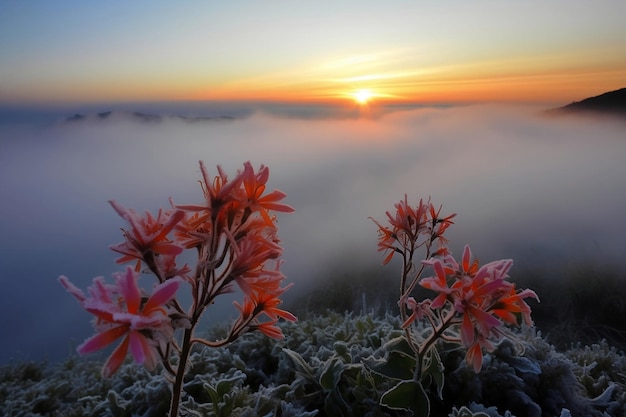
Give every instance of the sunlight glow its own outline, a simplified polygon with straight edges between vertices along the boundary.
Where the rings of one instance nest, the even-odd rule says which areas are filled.
[[[366,104],[372,99],[373,95],[370,90],[357,90],[353,95],[354,98],[359,104],[364,105]]]

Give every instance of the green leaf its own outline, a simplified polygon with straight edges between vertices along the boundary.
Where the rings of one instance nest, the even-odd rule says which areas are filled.
[[[230,378],[220,380],[217,384],[216,390],[218,397],[222,398],[227,394],[231,393],[233,389],[242,379],[241,375],[236,375]]]
[[[394,410],[412,411],[414,417],[428,417],[430,412],[430,406],[428,398],[421,383],[413,381],[400,381],[397,385],[386,392],[381,396],[380,404]]]
[[[286,353],[289,357],[293,361],[296,368],[296,371],[311,381],[316,381],[315,372],[311,366],[296,352],[286,348],[283,348],[282,351]]]
[[[205,390],[207,391],[215,408],[217,408],[218,405],[220,401],[220,396],[219,396],[217,391],[212,385],[208,383],[204,383],[203,385]]]
[[[352,362],[352,358],[347,344],[346,343],[341,341],[338,341],[334,343],[334,348],[337,355],[342,358],[345,362],[349,363]]]
[[[325,369],[322,372],[319,383],[323,389],[328,390],[332,390],[336,387],[339,382],[341,378],[341,374],[345,368],[344,364],[340,362],[337,358],[334,358],[327,362]]]
[[[424,360],[424,367],[422,375],[422,380],[430,377],[436,386],[437,394],[440,399],[443,399],[444,375],[444,367],[439,354],[436,349],[431,349],[426,356]]]
[[[414,371],[416,364],[416,360],[413,356],[409,356],[401,352],[394,351],[389,352],[386,359],[370,366],[371,371],[388,378],[402,380],[411,380],[413,377]]]
[[[386,351],[391,352],[393,351],[403,353],[409,356],[415,356],[415,353],[409,344],[404,335],[397,337],[392,339],[387,342],[383,347]]]

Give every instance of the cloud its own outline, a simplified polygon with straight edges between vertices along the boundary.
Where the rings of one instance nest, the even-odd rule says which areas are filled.
[[[471,106],[443,109],[423,109],[386,113],[375,119],[281,117],[268,110],[233,122],[193,123],[170,117],[158,123],[138,123],[130,119],[58,124],[46,128],[4,127],[0,144],[0,190],[2,210],[0,248],[5,255],[0,263],[2,319],[0,330],[14,341],[1,347],[3,359],[19,354],[57,359],[68,354],[68,340],[74,337],[77,343],[90,334],[88,318],[55,281],[63,273],[84,289],[95,275],[108,276],[119,268],[107,246],[121,241],[122,221],[106,203],[113,198],[129,208],[154,211],[167,205],[170,196],[179,204],[201,202],[199,159],[212,169],[218,164],[233,175],[246,160],[270,166],[270,186],[287,192],[287,202],[296,208],[296,214],[279,215],[280,235],[285,245],[285,273],[296,285],[292,291],[306,291],[341,258],[346,269],[368,265],[378,269],[381,257],[376,251],[376,229],[369,216],[384,220],[386,212],[407,193],[411,202],[430,197],[447,212],[459,212],[451,232],[452,248],[458,253],[467,242],[482,260],[513,256],[517,263],[562,262],[569,256],[602,257],[619,261],[626,243],[626,181],[624,126],[622,121],[565,119],[547,120],[536,116],[533,108],[505,108],[493,106]]]

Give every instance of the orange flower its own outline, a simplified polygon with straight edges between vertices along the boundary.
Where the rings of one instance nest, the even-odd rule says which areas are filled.
[[[260,166],[259,171],[255,173],[251,163],[247,161],[244,165],[244,170],[241,175],[242,179],[244,192],[242,203],[253,211],[257,211],[268,224],[272,226],[273,222],[268,213],[271,210],[282,212],[292,212],[295,210],[290,206],[279,203],[287,194],[277,190],[263,196],[266,187],[266,183],[269,177],[269,168],[263,165]]]
[[[277,308],[283,302],[277,297],[292,286],[288,285],[287,287],[281,288],[278,293],[252,293],[244,298],[243,306],[236,302],[234,303],[240,313],[239,323],[244,322],[248,322],[248,331],[253,331],[258,330],[270,337],[281,339],[284,337],[280,328],[276,326],[279,318],[294,322],[298,319],[290,312]],[[259,322],[259,316],[265,314],[271,321]]]
[[[408,198],[405,193],[404,199],[395,204],[395,211],[392,215],[388,210],[386,214],[391,227],[385,227],[374,219],[370,218],[379,227],[378,251],[390,251],[383,260],[383,264],[387,264],[396,252],[412,257],[413,252],[422,245],[427,244],[429,248],[435,240],[439,240],[440,248],[432,255],[446,255],[448,251],[443,244],[447,241],[442,235],[452,223],[451,219],[455,214],[442,218],[438,218],[440,210],[436,211],[431,203],[420,200],[418,206],[412,207],[408,202]]]

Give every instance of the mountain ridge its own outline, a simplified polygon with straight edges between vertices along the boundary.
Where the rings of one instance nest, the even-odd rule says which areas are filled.
[[[216,117],[210,116],[196,116],[174,115],[162,115],[132,111],[106,111],[95,113],[77,113],[72,116],[67,117],[62,121],[65,123],[78,123],[90,120],[111,120],[115,118],[119,118],[144,123],[160,123],[165,120],[178,120],[191,123],[203,122],[226,121],[231,121],[236,118],[229,116],[220,116]]]
[[[622,88],[617,90],[612,91],[578,101],[573,102],[567,105],[553,109],[548,110],[548,114],[556,115],[563,114],[570,114],[577,113],[610,115],[626,117],[626,88]]]

